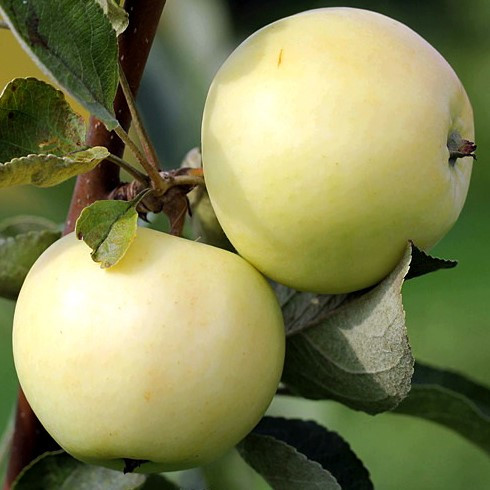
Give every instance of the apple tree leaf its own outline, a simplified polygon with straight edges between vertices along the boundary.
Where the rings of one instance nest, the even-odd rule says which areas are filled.
[[[43,187],[52,186],[81,173],[87,172],[96,166],[100,161],[108,156],[109,152],[103,147],[84,149],[85,129],[83,120],[71,110],[64,97],[63,93],[46,83],[33,78],[17,78],[8,84],[0,97],[0,163],[0,188],[17,185],[32,184]]]
[[[0,437],[0,481],[3,481],[3,477],[5,474],[8,463],[9,456],[15,428],[15,415],[13,411],[9,416],[7,424],[2,433]]]
[[[19,185],[30,184],[41,187],[48,187],[56,185],[75,176],[89,171],[96,167],[103,159],[107,158],[110,154],[105,147],[95,147],[80,151],[61,157],[49,154],[45,155],[39,154],[15,158],[6,163],[0,165],[0,188],[9,187]]]
[[[78,490],[128,490],[151,489],[150,485],[146,488],[145,484],[149,477],[142,474],[127,474],[101,467],[85,464],[73,458],[62,450],[46,453],[35,460],[22,471],[12,486],[12,490],[57,490],[61,489]],[[176,488],[165,479],[159,476],[158,481],[162,484],[159,488],[171,490]]]
[[[92,250],[91,256],[94,261],[100,263],[102,268],[108,268],[114,266],[125,254],[136,235],[138,215],[136,208],[137,204],[151,191],[145,190],[130,201],[107,200],[97,201],[83,210],[76,224],[76,234],[79,239],[83,239]]]
[[[275,489],[293,490],[314,489],[370,490],[374,488],[370,480],[369,473],[348,445],[337,433],[329,431],[315,422],[284,418],[264,417],[250,434],[238,445],[237,449],[246,462],[256,470]]]
[[[59,156],[85,149],[84,143],[85,137],[85,125],[83,119],[73,111],[66,101],[63,93],[49,84],[34,78],[18,78],[11,81],[4,89],[0,97],[0,162],[6,162],[14,158],[34,154],[51,154]]]
[[[443,269],[450,269],[456,267],[458,263],[457,261],[433,257],[429,255],[425,252],[419,249],[412,243],[412,259],[410,264],[410,268],[405,278],[406,280],[413,278]]]
[[[118,50],[116,33],[99,3],[94,0],[0,0],[0,13],[23,47],[45,72],[53,78],[91,113],[103,122],[109,130],[119,126],[113,111],[113,104],[118,84]]]
[[[118,36],[125,31],[129,23],[129,18],[128,13],[113,0],[96,0],[101,6],[105,14],[109,19],[111,23],[113,28]]]
[[[44,231],[46,230],[54,232],[60,232],[61,226],[60,226],[45,218],[40,216],[20,215],[19,216],[9,217],[0,222],[0,239],[4,238],[13,237],[30,232],[37,231]]]
[[[414,416],[426,419],[445,426],[455,431],[490,454],[490,389],[474,382],[459,374],[431,367],[417,362],[412,380],[412,387],[408,397],[403,400],[393,412],[396,413]]]
[[[408,341],[401,295],[401,288],[409,267],[412,249],[408,245],[404,256],[393,272],[383,281],[368,291],[345,295],[321,296],[287,290],[282,287],[276,288],[283,311],[288,335],[283,381],[293,394],[313,399],[331,399],[336,400],[352,408],[373,414],[393,409],[409,392],[414,362]]]
[[[9,299],[16,299],[27,273],[41,253],[61,236],[60,230],[52,223],[41,218],[24,216],[6,220],[0,224],[0,296]]]

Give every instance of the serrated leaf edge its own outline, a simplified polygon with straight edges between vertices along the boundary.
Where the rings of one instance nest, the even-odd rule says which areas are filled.
[[[92,112],[87,105],[85,101],[62,85],[48,68],[38,57],[26,42],[22,38],[18,33],[3,9],[0,4],[0,16],[8,26],[11,33],[12,33],[23,49],[34,62],[38,68],[56,84],[62,87],[67,92],[92,114]],[[111,131],[120,125],[114,114],[107,109],[104,104],[94,97],[91,91],[89,92],[95,102],[103,109],[107,117],[101,120],[108,130]],[[109,20],[103,11],[102,7],[97,2],[93,2],[101,9],[103,15],[107,20],[111,26],[111,29],[115,32]],[[70,71],[76,80],[81,83],[82,81]]]
[[[341,490],[340,485],[337,480],[331,472],[326,469],[318,462],[308,458],[305,454],[301,452],[295,447],[273,436],[251,432],[247,437],[254,437],[265,438],[269,440],[272,440],[281,445],[292,450],[296,454],[303,460],[314,466],[318,468],[324,472],[332,478]],[[240,448],[240,443],[237,447],[238,451],[241,455],[242,451]],[[245,461],[247,461],[245,457],[242,456]]]

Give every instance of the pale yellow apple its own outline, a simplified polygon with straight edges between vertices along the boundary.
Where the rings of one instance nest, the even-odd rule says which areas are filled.
[[[237,251],[266,275],[293,288],[323,293],[347,292],[370,286],[385,277],[401,258],[408,239],[427,251],[453,226],[466,199],[473,159],[461,158],[450,164],[447,142],[451,134],[474,141],[472,108],[459,78],[440,54],[416,33],[395,20],[373,12],[349,8],[323,8],[282,19],[256,32],[235,50],[220,69],[210,87],[203,116],[202,135],[203,166],[207,188],[220,224]]]
[[[142,472],[175,470],[204,464],[217,457],[241,440],[261,418],[276,391],[283,365],[285,340],[282,316],[276,298],[263,276],[237,255],[209,246],[146,229],[138,229],[137,236],[122,260],[111,269],[102,269],[91,260],[88,247],[70,234],[52,245],[36,262],[25,281],[16,306],[13,336],[14,360],[20,383],[32,408],[46,429],[63,448],[77,459],[121,470],[125,465],[124,459],[149,461],[135,469]]]

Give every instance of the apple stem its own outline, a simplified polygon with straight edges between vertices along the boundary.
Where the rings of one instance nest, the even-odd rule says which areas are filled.
[[[453,131],[450,135],[448,139],[447,145],[449,152],[449,163],[453,166],[455,165],[457,158],[471,157],[475,160],[477,159],[474,153],[477,147],[476,144],[468,140],[462,138],[458,131]]]
[[[0,29],[10,29],[9,25],[4,21],[0,21]]]
[[[202,169],[184,168],[180,168],[176,170],[159,172],[165,183],[165,187],[162,193],[151,193],[138,204],[137,211],[144,220],[147,213],[151,212],[156,213],[162,212],[166,213],[170,220],[172,229],[171,234],[180,235],[182,230],[183,220],[189,208],[186,196],[191,190],[197,186],[204,186],[204,181]],[[110,199],[130,201],[142,191],[148,187],[148,183],[135,180],[133,182],[122,184],[115,189],[108,197]]]
[[[125,0],[125,8],[129,13],[129,26],[119,37],[119,56],[130,87],[133,94],[137,93],[150,50],[166,0]],[[16,411],[16,420],[6,478],[2,490],[11,490],[13,483],[21,470],[35,458],[57,446],[44,429],[32,411],[22,391],[20,389]],[[76,221],[83,208],[97,200],[104,199],[120,184],[118,166],[112,162],[105,160],[92,171],[78,177],[65,225],[65,234],[74,230]],[[110,132],[94,117],[90,117],[87,139],[87,146],[104,146],[114,155],[122,157],[124,150],[124,144]],[[131,115],[123,93],[119,89],[114,104],[114,110],[122,127],[127,131],[131,123]]]

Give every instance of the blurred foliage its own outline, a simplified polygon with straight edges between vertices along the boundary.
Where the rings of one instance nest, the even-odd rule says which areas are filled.
[[[488,307],[490,264],[486,254],[490,236],[490,195],[487,190],[490,183],[490,92],[487,87],[490,76],[490,37],[488,31],[490,4],[487,0],[475,0],[465,5],[455,0],[359,0],[343,2],[345,6],[368,8],[395,18],[417,31],[443,54],[461,78],[472,101],[475,112],[478,150],[467,204],[456,226],[433,251],[435,255],[460,260],[455,270],[443,271],[408,282],[403,291],[409,335],[415,357],[430,364],[459,371],[484,384],[490,385],[489,351],[490,341],[490,311]],[[169,167],[177,167],[187,150],[199,144],[200,121],[207,88],[217,68],[231,50],[249,34],[268,23],[290,14],[312,8],[338,6],[338,1],[306,0],[168,0],[142,85],[139,102],[162,161]],[[454,433],[428,422],[399,415],[384,414],[374,417],[352,411],[334,402],[312,402],[281,397],[274,401],[269,413],[276,415],[316,419],[345,438],[370,471],[376,488],[380,490],[458,490],[462,488],[487,490],[490,480],[490,466],[486,455]],[[17,214],[39,214],[59,222],[65,218],[73,182],[52,189],[42,190],[24,187],[4,190],[0,195],[0,218]],[[15,397],[16,384],[10,349],[10,332],[13,310],[12,302],[0,300],[0,375],[2,390],[0,405],[0,429],[5,425]],[[269,488],[233,453],[203,470],[213,490],[252,490]],[[0,82],[2,86],[15,76],[40,76],[38,69],[31,63],[8,32],[0,30]],[[190,486],[201,477],[202,471],[186,473],[183,478]]]

